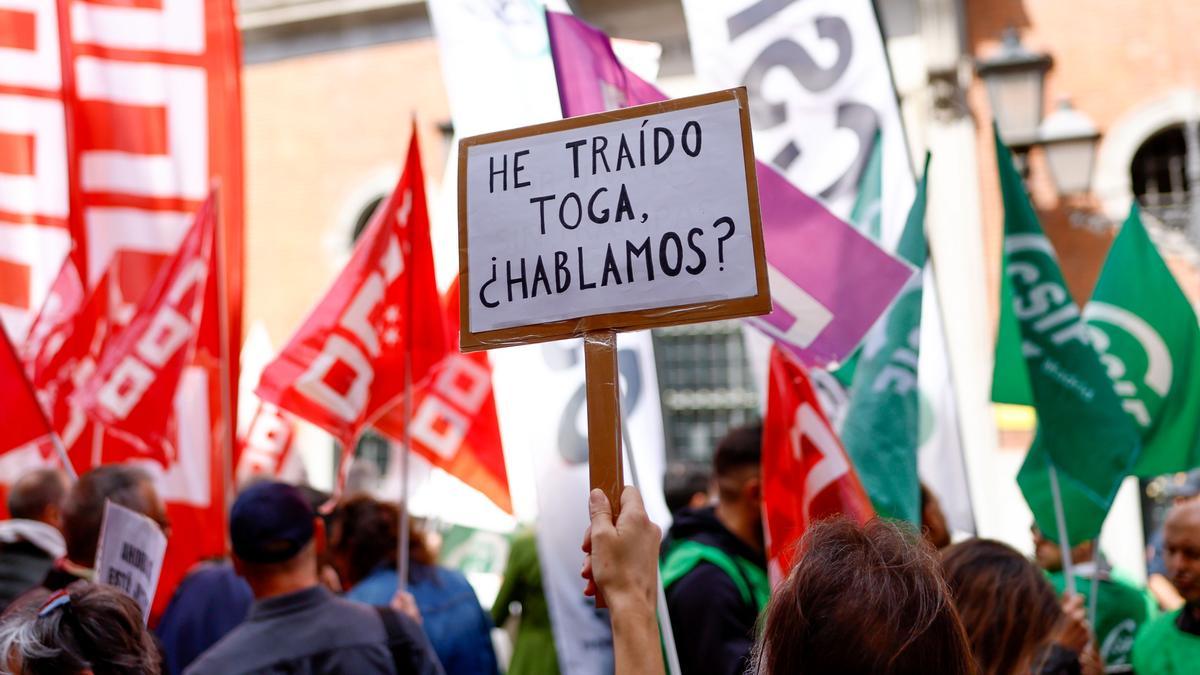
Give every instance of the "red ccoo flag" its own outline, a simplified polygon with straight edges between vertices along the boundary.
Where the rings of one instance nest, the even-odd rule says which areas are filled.
[[[104,427],[107,432],[127,441],[144,456],[158,461],[167,469],[175,460],[176,418],[174,414],[175,395],[185,367],[192,362],[198,340],[210,280],[216,280],[215,236],[216,224],[215,198],[210,196],[201,206],[180,247],[159,273],[127,327],[103,348],[95,371],[75,392],[71,401]]]
[[[486,352],[464,354],[452,346],[433,375],[416,389],[411,430],[412,448],[429,461],[483,494],[504,511],[512,514],[512,501],[508,483],[492,385],[492,373]],[[457,277],[444,295],[443,302],[447,344],[456,345],[459,326],[459,287]],[[403,438],[405,406],[397,405],[374,424],[381,433],[399,440]]]
[[[435,280],[423,175],[414,123],[405,168],[392,195],[377,210],[343,271],[283,350],[265,369],[256,392],[262,399],[328,430],[349,448],[359,433],[406,394],[406,361],[412,365],[408,380],[418,386],[447,352]]]
[[[0,366],[0,411],[3,411],[4,423],[0,425],[0,454],[32,445],[44,451],[50,446],[49,438],[52,432],[15,350],[4,329],[0,326]]]
[[[786,577],[794,561],[795,545],[812,522],[838,514],[844,514],[860,522],[865,522],[874,516],[873,508],[840,441],[822,410],[805,368],[775,345],[771,349],[767,405],[762,447],[763,509],[769,571],[773,584]]]
[[[263,476],[275,479],[288,479],[287,470],[299,459],[296,455],[294,445],[296,431],[296,422],[288,413],[271,404],[260,401],[243,438],[239,438],[239,450],[235,472],[236,484],[244,485],[254,477]]]

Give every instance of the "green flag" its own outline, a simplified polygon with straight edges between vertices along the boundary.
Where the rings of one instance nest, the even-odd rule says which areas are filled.
[[[998,343],[996,371],[1002,378],[1007,370],[1024,370],[1028,386],[1028,400],[1035,406],[1039,420],[1037,434],[1018,475],[1018,482],[1040,529],[1050,537],[1059,539],[1049,471],[1057,471],[1069,540],[1072,544],[1096,538],[1123,478],[1128,475],[1139,452],[1139,436],[1130,418],[1124,414],[1113,384],[1090,341],[1088,329],[1063,280],[1054,250],[1043,232],[1007,148],[995,134],[995,142],[1004,208],[1004,241],[1000,337],[1019,336],[1016,354],[1011,343]],[[1002,388],[994,380],[993,393]]]
[[[1143,478],[1200,467],[1200,331],[1193,309],[1145,231],[1135,202],[1109,253],[1092,297],[1083,314],[1092,330],[1092,338],[1125,409],[1141,433],[1142,451],[1133,472]]]
[[[849,218],[851,224],[859,231],[875,241],[880,241],[882,234],[882,189],[883,185],[882,156],[882,140],[881,133],[877,131],[873,139],[873,149],[863,170],[856,199]]]
[[[920,524],[920,507],[918,470],[919,420],[918,363],[922,300],[922,274],[917,273],[909,282],[881,320],[877,321],[856,353],[847,415],[841,430],[843,444],[857,471],[863,485],[879,515]],[[928,254],[924,229],[928,154],[925,160],[925,175],[919,184],[896,253],[919,270],[923,269]]]

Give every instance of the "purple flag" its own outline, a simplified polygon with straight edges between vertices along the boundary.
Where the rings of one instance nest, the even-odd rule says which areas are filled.
[[[809,366],[822,366],[845,359],[856,347],[873,323],[880,317],[913,273],[911,267],[882,249],[789,182],[773,168],[759,160],[756,165],[767,261],[774,309],[770,314],[750,320]],[[546,11],[548,31],[564,118],[665,100],[669,97],[619,63],[607,34],[570,15]]]

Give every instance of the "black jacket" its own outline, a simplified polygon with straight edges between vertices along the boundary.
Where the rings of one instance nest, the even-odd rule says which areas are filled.
[[[728,574],[711,563],[701,562],[690,572],[666,589],[667,602],[683,675],[741,675],[746,669],[755,638],[755,626],[759,612],[752,602],[745,602]],[[693,540],[718,548],[730,555],[743,558],[765,569],[764,557],[723,526],[717,518],[712,507],[693,510],[685,509],[677,513],[663,545],[664,554],[676,541]]]
[[[0,545],[0,612],[25,592],[40,585],[54,561],[51,555],[32,543],[23,540]]]
[[[327,590],[320,586],[255,602],[245,622],[224,637],[185,670],[186,675],[443,675],[443,671],[424,633],[413,621],[388,609],[379,609],[335,597]],[[389,628],[384,622],[389,620],[394,624]]]

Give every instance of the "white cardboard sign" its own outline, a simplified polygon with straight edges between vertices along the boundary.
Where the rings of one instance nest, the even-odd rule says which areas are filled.
[[[152,603],[162,569],[167,543],[167,539],[156,522],[141,514],[106,500],[95,566],[95,582],[115,587],[136,601],[142,609],[144,621],[148,619]]]
[[[755,176],[743,90],[727,91],[463,140],[460,163],[460,233],[466,282],[463,286],[464,348],[473,347],[471,336],[479,336],[486,346],[557,338],[597,328],[633,328],[753,314],[768,309]]]

